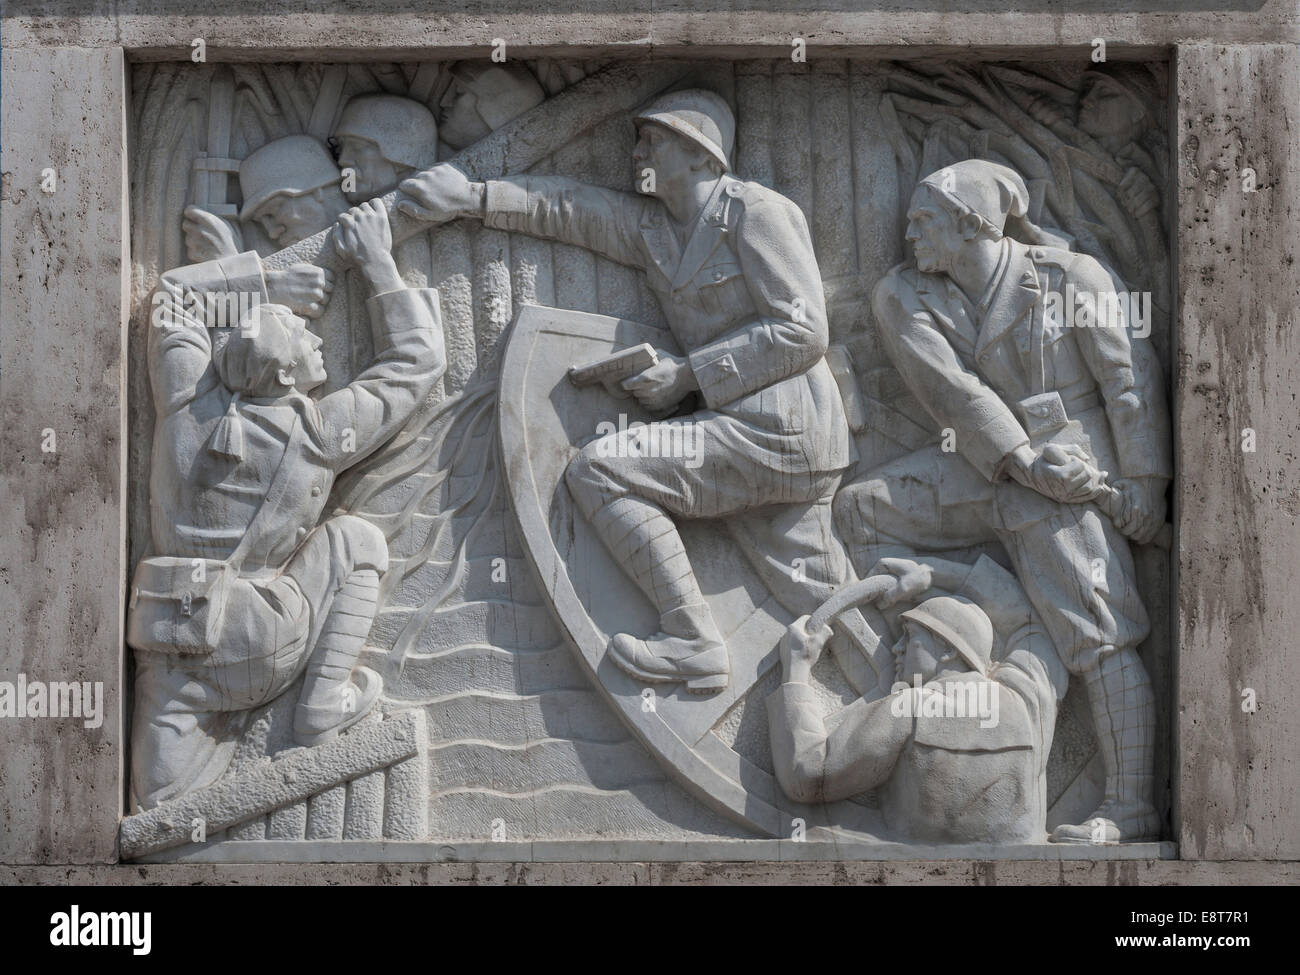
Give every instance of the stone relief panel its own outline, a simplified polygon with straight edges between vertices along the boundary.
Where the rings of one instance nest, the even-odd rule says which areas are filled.
[[[1170,301],[1163,65],[488,61],[326,65],[138,64],[133,74],[132,589],[131,813],[121,831],[126,856],[194,853],[222,841],[313,841],[320,857],[341,841],[738,840],[752,837],[890,843],[1107,844],[1161,839],[1167,807],[1168,561],[1165,491],[1172,474],[1167,394]]]

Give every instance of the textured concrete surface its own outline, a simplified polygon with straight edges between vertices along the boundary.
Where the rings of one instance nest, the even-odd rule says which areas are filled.
[[[103,682],[103,725],[90,729],[78,718],[0,718],[0,862],[113,861],[122,792],[122,618],[125,577],[124,532],[126,165],[124,62],[120,49],[16,51],[6,45],[3,60],[3,127],[0,294],[0,416],[0,680]],[[41,190],[42,170],[55,169],[54,193]]]
[[[324,60],[357,52],[428,57],[430,47],[464,51],[489,47],[497,37],[537,54],[591,56],[591,45],[615,45],[657,52],[689,52],[693,55],[754,56],[803,36],[812,54],[845,54],[854,46],[879,46],[881,56],[915,55],[917,45],[929,45],[934,55],[980,47],[985,55],[1004,58],[1013,47],[1030,56],[1034,47],[1086,51],[1096,36],[1142,57],[1187,39],[1214,39],[1223,43],[1282,42],[1300,40],[1300,12],[1291,0],[1245,3],[1205,0],[1186,12],[1164,0],[1106,0],[1065,6],[1052,0],[1020,0],[1011,14],[996,0],[837,0],[801,5],[787,0],[719,0],[673,4],[596,0],[580,3],[502,3],[497,0],[456,0],[431,11],[407,0],[359,0],[344,13],[306,12],[288,0],[253,4],[237,0],[204,5],[200,12],[184,0],[114,3],[104,0],[23,0],[6,4],[6,45],[122,45],[147,58],[189,57],[191,39],[204,37],[210,57],[268,60],[303,56]]]
[[[398,763],[417,754],[424,736],[423,712],[412,709],[383,722],[365,722],[346,735],[311,750],[297,748],[279,759],[125,819],[121,828],[121,851],[124,859],[189,843],[192,823],[199,819],[211,833],[227,829],[250,819],[302,801],[329,788]],[[418,804],[425,802],[422,794],[411,798]]]
[[[1295,390],[1300,379],[1300,343],[1296,336],[1300,267],[1296,267],[1297,218],[1300,214],[1300,147],[1297,142],[1300,53],[1294,46],[1229,47],[1193,44],[1178,51],[1179,269],[1182,321],[1177,358],[1177,421],[1181,479],[1175,482],[1179,535],[1178,625],[1180,846],[1184,858],[1295,858],[1300,852],[1300,713],[1294,706],[1300,683],[1292,648],[1300,621],[1296,566],[1300,492],[1300,428]],[[1242,189],[1247,168],[1255,170],[1258,189]],[[1257,696],[1256,711],[1248,711],[1247,689]],[[1246,429],[1254,430],[1255,450],[1247,450]]]
[[[409,886],[446,885],[833,885],[1052,886],[1294,885],[1300,881],[1300,863],[1144,861],[1071,862],[913,861],[881,863],[761,863],[488,863],[300,865],[145,865],[0,868],[0,884],[125,886],[217,884],[246,886],[269,884],[292,886],[379,885]]]
[[[956,844],[949,846],[900,843],[863,843],[850,840],[690,840],[682,841],[578,839],[522,842],[356,842],[334,843],[302,842],[220,842],[204,846],[192,845],[136,858],[140,862],[167,863],[229,863],[378,862],[434,863],[451,862],[515,862],[546,863],[590,861],[597,862],[770,862],[892,861],[913,860],[1041,860],[1046,861],[1175,859],[1177,850],[1173,843],[1139,843],[1090,846],[1085,850],[1069,844]]]

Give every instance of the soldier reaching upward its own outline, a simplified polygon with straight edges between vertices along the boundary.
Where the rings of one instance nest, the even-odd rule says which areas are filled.
[[[307,394],[326,380],[319,341],[285,305],[260,304],[215,347],[206,322],[193,318],[182,303],[185,291],[250,290],[267,296],[260,264],[252,252],[167,273],[160,284],[179,320],[174,327],[154,327],[149,336],[150,376],[157,416],[152,467],[151,556],[142,560],[133,581],[127,640],[136,652],[137,674],[132,776],[135,805],[142,809],[213,782],[228,766],[243,714],[278,697],[298,676],[306,674],[293,725],[298,741],[308,745],[327,740],[368,712],[382,690],[378,674],[355,666],[375,612],[379,575],[387,568],[387,542],[381,530],[352,515],[320,519],[336,475],[383,445],[427,394],[446,364],[440,333],[428,303],[402,285],[392,258],[388,215],[372,202],[341,216],[333,243],[343,260],[357,264],[372,293],[368,308],[377,351],[375,360],[347,386],[317,400]]]
[[[633,161],[639,183],[649,169],[648,199],[555,177],[523,177],[475,183],[445,164],[402,184],[401,212],[433,222],[474,215],[491,227],[565,241],[644,270],[683,354],[660,350],[658,361],[623,384],[651,412],[667,411],[697,392],[705,407],[687,417],[661,422],[694,425],[691,442],[701,447],[692,457],[645,457],[630,439],[658,432],[621,431],[585,446],[567,468],[566,481],[580,511],[660,613],[660,631],[647,637],[619,632],[608,650],[619,667],[646,681],[683,682],[691,692],[717,691],[729,682],[728,652],[688,558],[674,518],[706,518],[740,514],[773,505],[800,506],[799,516],[778,542],[815,563],[835,541],[830,530],[830,501],[851,451],[840,395],[824,357],[829,341],[822,284],[805,219],[796,204],[761,185],[729,175],[735,122],[727,103],[714,93],[695,89],[665,95],[636,116],[639,131]],[[655,442],[675,442],[668,431]]]

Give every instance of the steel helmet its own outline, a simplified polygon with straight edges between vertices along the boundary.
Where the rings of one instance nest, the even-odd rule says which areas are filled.
[[[437,125],[433,114],[425,105],[413,99],[389,94],[372,94],[355,97],[348,102],[334,133],[335,138],[350,136],[376,143],[380,152],[389,162],[421,171],[430,168],[437,160]]]
[[[977,604],[961,596],[934,596],[900,615],[900,619],[913,621],[948,643],[967,663],[975,671],[986,677],[992,661],[993,627],[987,615]]]
[[[275,140],[257,149],[240,163],[239,176],[244,201],[239,219],[250,219],[264,203],[275,195],[301,196],[322,187],[340,182],[340,172],[323,143],[308,135],[292,135]]]
[[[501,64],[479,61],[458,61],[449,71],[456,80],[475,96],[475,108],[485,124],[493,131],[544,101],[546,92],[528,68],[518,63]]]
[[[702,89],[687,89],[666,94],[657,98],[634,116],[635,122],[654,122],[668,128],[703,148],[722,164],[724,171],[730,169],[729,160],[734,146],[735,118],[729,105],[719,94]]]

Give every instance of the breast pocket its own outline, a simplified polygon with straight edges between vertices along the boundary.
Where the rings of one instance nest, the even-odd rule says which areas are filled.
[[[742,270],[734,260],[705,265],[694,279],[700,298],[701,306],[711,315],[727,318],[740,317],[751,305]]]

